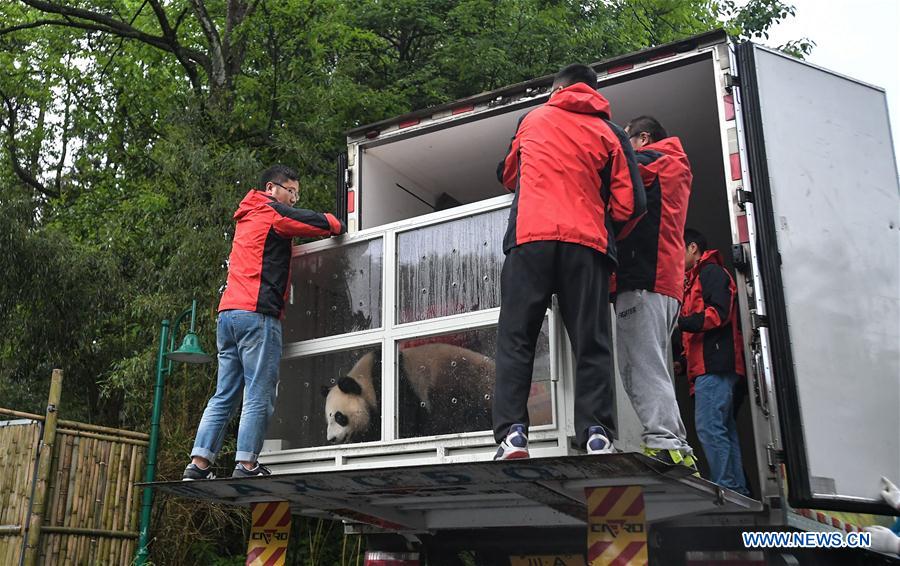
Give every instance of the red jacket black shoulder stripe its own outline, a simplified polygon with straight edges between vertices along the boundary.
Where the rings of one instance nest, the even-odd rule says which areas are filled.
[[[732,277],[722,264],[721,257],[717,250],[708,250],[686,277],[684,299],[678,325],[682,332],[682,341],[687,364],[687,373],[693,394],[693,381],[697,376],[705,374],[736,373],[741,376],[745,375],[742,336],[738,325],[736,287]]]
[[[340,234],[345,231],[344,226],[334,215],[293,208],[281,203],[262,191],[251,190],[243,199],[234,215],[236,222],[235,235],[229,260],[227,284],[219,305],[219,311],[239,309],[282,317],[289,288],[291,257],[291,242],[293,237],[320,237]]]
[[[638,289],[648,290],[681,300],[683,293],[684,267],[684,251],[683,234],[691,188],[692,176],[688,160],[677,137],[670,137],[636,150],[636,158],[646,195],[647,211],[627,236],[617,242],[619,249],[619,266],[617,272],[617,292]]]
[[[515,191],[508,228],[504,241],[504,251],[527,242],[553,240],[580,244],[597,250],[615,259],[615,234],[629,229],[630,223],[644,213],[646,200],[632,149],[624,132],[610,121],[609,104],[597,91],[579,82],[558,92],[544,105],[531,111],[522,118],[505,159],[498,167],[498,179],[508,190]]]

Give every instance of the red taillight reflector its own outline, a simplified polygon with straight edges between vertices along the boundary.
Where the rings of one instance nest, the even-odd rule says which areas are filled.
[[[634,68],[634,64],[624,64],[626,65],[621,65],[607,69],[607,74],[612,74],[632,69]]]
[[[724,104],[725,120],[730,121],[735,119],[735,109],[734,104],[733,95],[729,94],[724,96]]]
[[[738,153],[730,154],[730,159],[731,179],[735,181],[742,179],[740,156]]]

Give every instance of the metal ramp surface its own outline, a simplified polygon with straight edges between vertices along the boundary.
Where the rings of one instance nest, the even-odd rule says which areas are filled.
[[[495,461],[278,475],[236,480],[228,478],[187,482],[160,482],[148,485],[172,495],[238,505],[267,501],[289,501],[293,514],[343,520],[400,532],[423,532],[440,530],[522,526],[545,527],[576,527],[587,525],[586,488],[620,486],[642,486],[646,509],[646,521],[650,522],[713,512],[735,513],[762,511],[761,503],[694,476],[684,466],[671,466],[637,453],[588,456],[568,456],[510,461]]]

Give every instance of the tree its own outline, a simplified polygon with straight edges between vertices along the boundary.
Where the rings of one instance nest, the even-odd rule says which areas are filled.
[[[331,207],[334,155],[343,148],[345,129],[552,72],[572,61],[594,61],[723,26],[736,37],[757,37],[794,10],[781,0],[751,0],[741,6],[730,0],[613,0],[598,2],[567,0],[159,0],[20,0],[0,3],[0,248],[8,259],[0,265],[0,397],[15,408],[39,412],[52,365],[68,370],[62,410],[66,416],[114,426],[144,428],[149,419],[149,395],[159,322],[196,298],[201,302],[200,336],[207,349],[214,344],[214,316],[233,229],[231,213],[261,167],[274,162],[293,164],[303,171],[301,205],[324,210]],[[179,368],[167,385],[160,478],[180,475],[203,402],[213,387],[215,368]],[[241,540],[239,523],[212,507],[190,508],[168,501],[155,529],[172,537],[152,550],[158,563],[177,563],[200,546],[219,547],[225,538]],[[809,42],[793,45],[808,52]]]

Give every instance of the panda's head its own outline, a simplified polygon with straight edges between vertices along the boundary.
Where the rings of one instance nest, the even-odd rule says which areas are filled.
[[[340,378],[335,386],[322,390],[325,397],[325,412],[327,425],[326,438],[329,443],[338,444],[350,442],[366,434],[369,430],[371,422],[371,407],[363,395],[362,387],[355,379],[346,376]]]

